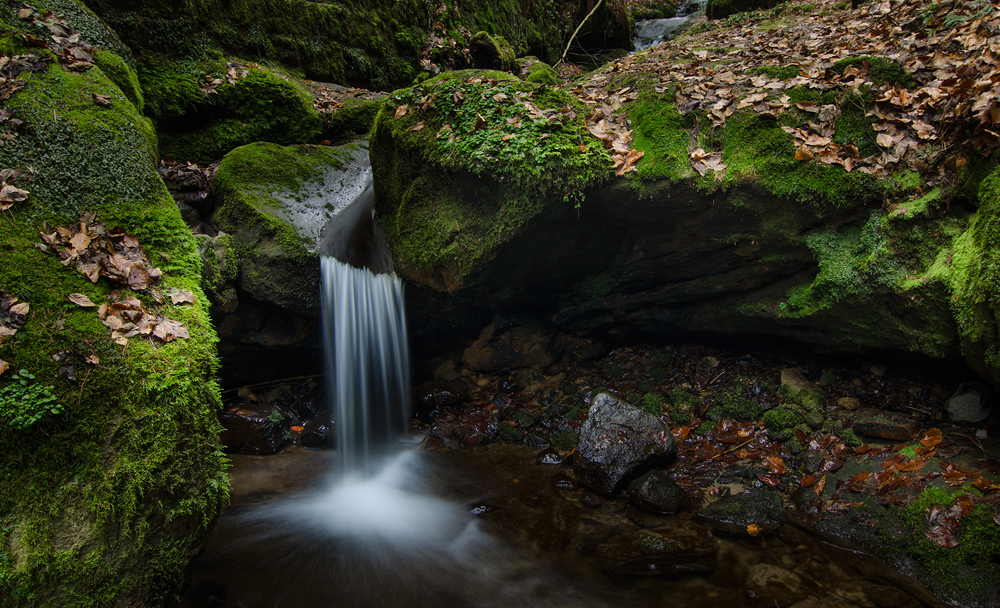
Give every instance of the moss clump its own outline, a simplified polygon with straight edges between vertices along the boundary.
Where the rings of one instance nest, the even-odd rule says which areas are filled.
[[[318,287],[318,255],[315,250],[316,242],[295,228],[288,212],[288,201],[312,191],[325,180],[328,172],[342,170],[357,151],[350,146],[338,147],[302,145],[285,147],[261,142],[238,148],[227,154],[219,166],[213,187],[220,201],[216,216],[219,228],[232,235],[239,274],[239,286],[259,300],[302,312],[312,310]]]
[[[763,420],[765,426],[768,430],[769,437],[775,441],[784,441],[793,436],[795,427],[805,422],[805,418],[803,414],[799,409],[787,406],[778,406],[764,413]]]
[[[534,84],[543,85],[555,86],[559,84],[559,78],[557,73],[551,66],[543,62],[539,61],[534,63],[529,67],[529,71],[525,79],[526,81]]]
[[[313,107],[311,95],[299,85],[284,77],[268,70],[254,68],[244,77],[220,86],[216,93],[205,98],[210,112],[203,125],[177,132],[170,123],[161,123],[161,153],[176,160],[209,161],[218,159],[234,148],[256,141],[267,141],[280,144],[312,142],[318,138],[322,122]],[[193,122],[201,122],[198,116]]]
[[[94,53],[94,62],[134,105],[140,113],[144,108],[144,98],[137,74],[123,58],[112,52],[100,49],[96,49]]]
[[[26,86],[5,102],[29,127],[0,148],[0,167],[34,170],[17,182],[32,194],[12,208],[0,226],[0,250],[6,262],[0,269],[0,286],[32,306],[26,324],[0,346],[0,356],[15,369],[29,369],[66,408],[61,415],[41,417],[25,432],[0,424],[0,449],[5,455],[0,474],[0,592],[5,607],[89,607],[137,604],[162,607],[176,601],[185,569],[226,498],[228,486],[215,413],[221,402],[216,373],[215,335],[199,285],[201,263],[192,238],[156,171],[155,137],[130,100],[98,69],[74,74],[53,63],[44,73],[22,75]],[[89,210],[107,227],[118,225],[134,234],[164,275],[159,288],[188,289],[197,295],[193,305],[159,307],[148,293],[136,293],[145,305],[182,323],[192,337],[162,344],[133,337],[126,349],[116,345],[95,312],[72,305],[65,296],[79,291],[100,304],[119,287],[103,279],[95,283],[34,246],[43,223],[68,226]],[[57,354],[73,361],[77,372],[72,380],[52,358]],[[111,96],[110,107],[94,105],[93,94]],[[12,381],[0,375],[2,387]]]
[[[690,130],[696,124],[693,115],[681,116],[673,102],[673,92],[656,93],[651,86],[643,86],[637,99],[627,106],[627,114],[633,129],[633,147],[646,153],[641,161],[636,165],[638,177],[643,180],[667,180],[675,182],[691,173],[688,147],[692,144]]]
[[[964,605],[994,605],[1000,598],[998,591],[992,583],[1000,574],[1000,526],[995,525],[992,505],[977,501],[973,512],[962,517],[953,534],[958,543],[956,547],[942,547],[933,543],[926,535],[928,528],[926,510],[935,507],[946,509],[952,507],[960,496],[969,493],[959,488],[932,487],[926,490],[901,510],[906,532],[905,551],[927,570],[941,598]]]
[[[504,71],[513,71],[516,64],[516,53],[510,44],[503,36],[490,34],[484,31],[480,31],[473,35],[469,42],[469,49],[475,67],[482,69],[494,69]]]
[[[392,246],[403,263],[425,272],[447,267],[446,289],[453,288],[476,262],[547,208],[578,201],[584,190],[605,181],[611,174],[610,159],[602,144],[588,133],[580,116],[584,109],[562,90],[528,84],[508,75],[492,72],[465,71],[444,75],[390,96],[379,115],[371,139],[373,170],[375,174],[376,206]]]
[[[752,400],[745,397],[729,395],[719,399],[718,404],[725,416],[730,419],[740,421],[752,421],[756,420],[772,406]]]
[[[375,119],[382,104],[380,100],[347,100],[342,108],[324,117],[324,124],[320,138],[330,140],[335,143],[343,142],[360,137],[367,137],[374,125]]]
[[[881,151],[876,142],[876,134],[873,127],[875,120],[874,116],[869,116],[869,109],[874,99],[874,95],[865,88],[861,88],[856,92],[848,92],[840,102],[841,113],[835,121],[835,132],[833,140],[842,146],[853,145],[858,148],[861,155],[866,157],[878,155]]]
[[[979,191],[979,207],[967,231],[956,239],[952,259],[954,293],[952,304],[959,331],[963,356],[972,368],[995,382],[1000,382],[1000,339],[998,339],[1000,323],[1000,169],[996,169],[982,182]]]
[[[158,61],[142,63],[138,68],[138,76],[145,102],[145,112],[163,127],[169,128],[181,125],[187,116],[193,116],[206,112],[209,105],[207,97],[201,89],[199,82],[199,74],[189,71],[180,71],[176,65],[165,62]]]
[[[852,66],[864,72],[867,67],[867,78],[873,83],[880,86],[891,85],[899,85],[906,88],[911,88],[918,85],[917,81],[896,62],[881,57],[863,56],[842,59],[834,63],[831,69],[841,75],[847,67]]]

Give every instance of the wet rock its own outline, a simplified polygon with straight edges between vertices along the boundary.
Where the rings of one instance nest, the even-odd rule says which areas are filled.
[[[677,447],[670,431],[659,419],[607,393],[601,393],[595,397],[589,410],[588,418],[581,428],[577,451],[574,457],[574,470],[581,483],[605,495],[612,495],[622,484],[640,474],[671,459],[676,453]]]
[[[252,407],[233,407],[222,412],[218,417],[224,429],[220,436],[220,440],[226,450],[249,454],[272,454],[278,451],[288,438],[289,416],[269,404]]]
[[[986,419],[992,411],[988,402],[989,390],[984,385],[976,383],[967,383],[960,386],[953,396],[947,401],[946,408],[952,421],[962,423],[977,423]]]
[[[598,547],[618,532],[619,526],[615,524],[594,521],[587,518],[582,518],[580,526],[577,531],[573,542],[577,552],[582,555],[587,556],[591,555]],[[596,499],[596,496],[590,495]]]
[[[870,366],[869,370],[871,374],[877,377],[881,377],[885,375],[887,371],[887,366],[879,364],[875,364]]]
[[[466,400],[469,394],[469,387],[463,380],[454,379],[450,380],[432,380],[421,384],[413,389],[414,402],[419,410],[432,410],[458,404]]]
[[[793,401],[807,409],[812,410],[821,408],[826,395],[824,391],[816,384],[806,379],[798,369],[792,368],[786,368],[781,370],[781,383],[782,389],[788,393]]]
[[[686,492],[670,477],[658,469],[646,473],[629,484],[626,494],[630,501],[640,509],[654,513],[671,514],[684,510],[687,500]]]
[[[329,412],[325,412],[306,423],[300,437],[300,441],[303,446],[310,448],[330,448],[334,447],[335,433],[335,428]]]
[[[838,377],[833,371],[827,370],[822,373],[818,384],[824,387],[831,386],[835,384],[839,381]]]
[[[550,447],[538,453],[535,458],[535,462],[538,464],[557,465],[562,463],[564,459],[556,450]]]
[[[569,475],[565,472],[558,472],[549,479],[555,489],[570,491],[576,489],[576,481]]]
[[[752,490],[746,493],[724,497],[697,512],[696,518],[715,530],[738,536],[746,536],[748,532],[747,528],[752,524],[756,525],[760,534],[766,534],[774,531],[784,523],[786,518],[781,496],[777,493],[766,490]]]
[[[505,320],[495,319],[492,324],[483,329],[479,337],[463,354],[463,363],[467,368],[478,371],[493,371],[514,369],[524,367],[541,368],[553,363],[554,357],[548,352],[548,347],[552,341],[552,333],[536,323],[507,328]]]
[[[484,445],[493,441],[497,433],[497,425],[494,419],[485,411],[476,411],[460,419],[450,418],[439,420],[431,429],[429,433],[445,440],[449,439],[457,441],[460,446],[464,447]]]
[[[918,421],[900,413],[879,410],[865,409],[857,412],[854,419],[853,428],[856,433],[868,436],[898,441],[909,441],[914,437],[920,426]]]
[[[840,408],[845,409],[851,411],[859,409],[862,406],[859,400],[853,397],[843,397],[837,400],[837,404]]]
[[[615,575],[648,576],[685,573],[704,573],[714,571],[717,562],[718,544],[707,529],[686,521],[675,521],[671,525],[648,530],[631,531],[614,537],[600,545],[593,554],[604,569]]]
[[[747,597],[752,607],[777,607],[786,608],[807,597],[808,593],[803,590],[801,578],[793,572],[768,563],[752,564],[748,569],[745,587]]]
[[[581,337],[570,334],[561,333],[556,336],[553,345],[553,350],[557,352],[568,354],[579,359],[590,361],[602,358],[609,353],[609,347],[604,343],[598,340],[589,338]]]
[[[825,459],[823,454],[814,450],[806,450],[800,456],[800,470],[804,473],[809,474],[816,473],[823,466]]]
[[[603,504],[603,500],[595,494],[588,492],[584,492],[580,497],[580,504],[585,507],[591,509],[598,508]]]

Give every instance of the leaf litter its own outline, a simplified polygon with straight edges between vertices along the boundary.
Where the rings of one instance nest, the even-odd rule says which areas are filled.
[[[795,22],[774,28],[764,23],[775,12],[759,11],[742,14],[742,22],[706,22],[703,32],[686,36],[612,63],[570,90],[586,103],[598,103],[620,117],[612,128],[625,146],[631,139],[622,109],[635,98],[614,87],[620,76],[633,75],[656,79],[655,90],[660,93],[672,92],[681,115],[697,111],[705,115],[713,127],[722,127],[735,110],[750,110],[762,117],[777,119],[791,110],[801,113],[800,127],[782,127],[793,136],[797,161],[819,162],[879,176],[906,169],[919,171],[931,186],[952,178],[974,154],[989,155],[1000,141],[1000,9],[971,3],[888,0],[867,3],[853,10],[838,10],[832,1],[822,2],[809,15],[795,15]],[[866,117],[874,131],[878,153],[864,156],[856,143],[843,144],[832,141],[840,111],[836,103],[791,102],[788,91],[797,87],[836,94],[842,102],[847,95],[868,91],[874,96]],[[899,83],[879,83],[869,56],[897,63],[917,83],[908,88]],[[691,167],[700,173],[726,170],[720,159],[692,152]],[[798,65],[800,73],[786,80],[755,71]],[[604,113],[587,117],[592,127],[600,129],[612,124]],[[859,61],[842,69],[832,69],[837,61],[855,56]]]
[[[64,266],[72,266],[94,283],[103,277],[132,291],[148,291],[159,305],[163,303],[163,296],[153,287],[160,282],[162,271],[151,264],[147,254],[136,237],[119,226],[109,229],[100,223],[93,212],[81,217],[77,224],[70,228],[59,226],[50,233],[40,232],[43,242],[38,244],[39,248],[53,252]],[[122,346],[127,345],[129,339],[138,336],[157,339],[164,342],[191,337],[183,324],[145,307],[139,299],[130,293],[116,290],[109,294],[109,302],[100,304],[96,313],[110,331],[113,341]],[[195,297],[192,291],[170,288],[165,291],[174,305],[195,303]],[[70,301],[82,307],[98,306],[86,294],[77,293],[68,295]]]

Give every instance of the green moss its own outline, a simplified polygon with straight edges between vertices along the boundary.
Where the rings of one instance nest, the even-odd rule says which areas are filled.
[[[447,266],[451,282],[465,275],[475,262],[548,207],[579,201],[583,191],[602,182],[610,176],[610,159],[603,146],[587,132],[580,116],[585,110],[564,91],[526,83],[508,75],[494,79],[496,73],[468,71],[431,79],[419,86],[392,94],[379,114],[371,140],[373,169],[375,173],[376,206],[392,246],[403,262],[425,270]],[[538,108],[535,115],[526,108],[527,102]]]
[[[1000,342],[997,338],[1000,319],[1000,246],[1000,170],[995,170],[981,184],[979,194],[979,207],[967,231],[955,240],[952,259],[954,296],[952,303],[961,338],[962,352],[969,365],[981,374],[996,381],[1000,378]]]
[[[727,120],[723,133],[722,160],[729,167],[721,184],[729,184],[744,179],[752,179],[774,194],[820,208],[839,207],[871,199],[875,193],[875,177],[857,172],[847,173],[840,168],[816,162],[794,161],[794,144],[791,135],[785,133],[775,121],[753,114],[738,112]]]
[[[211,115],[206,125],[191,130],[175,131],[167,124],[161,132],[161,153],[176,160],[210,161],[218,159],[234,148],[256,141],[267,141],[280,144],[309,143],[318,139],[322,122],[313,107],[312,96],[299,85],[277,73],[262,69],[251,69],[245,77],[220,86],[216,93],[206,98],[211,109]]]
[[[841,75],[848,66],[853,66],[863,71],[866,64],[868,69],[867,79],[873,83],[881,86],[897,84],[906,88],[912,88],[918,84],[911,74],[906,72],[902,66],[895,62],[881,57],[864,56],[841,59],[834,64],[831,69]]]
[[[227,496],[227,485],[215,411],[222,404],[216,381],[215,335],[200,286],[200,262],[192,236],[156,172],[155,139],[150,125],[100,68],[73,74],[54,64],[47,71],[25,79],[26,86],[6,102],[29,127],[0,148],[0,166],[34,171],[18,183],[32,194],[15,206],[0,225],[0,249],[6,262],[0,270],[0,285],[32,306],[27,323],[0,346],[0,356],[15,369],[29,368],[66,408],[62,415],[42,417],[25,433],[0,424],[0,449],[5,454],[0,480],[0,592],[6,606],[99,607],[133,602],[155,607],[175,602],[185,569]],[[149,294],[138,294],[147,306],[183,323],[192,337],[162,345],[134,338],[125,349],[115,344],[94,311],[78,307],[67,301],[66,294],[82,292],[96,302],[105,302],[116,286],[103,279],[95,284],[34,246],[43,220],[51,226],[73,224],[85,211],[94,211],[105,226],[119,225],[134,235],[164,273],[160,288],[176,287],[196,293],[195,305],[157,307]],[[66,378],[51,355],[68,352],[76,364],[76,381]],[[113,103],[107,108],[94,105],[93,94],[110,95]],[[2,387],[10,383],[10,375],[0,378]]]
[[[641,89],[638,98],[625,108],[633,130],[633,147],[644,152],[644,156],[636,166],[639,178],[643,180],[657,180],[661,179],[675,182],[691,174],[690,161],[688,155],[688,148],[692,142],[691,130],[695,123],[693,116],[681,116],[673,102],[673,92],[656,93],[651,86],[646,86]]]
[[[786,65],[784,66],[763,66],[751,69],[749,73],[767,76],[774,79],[787,80],[794,78],[802,72],[801,67],[796,65]]]
[[[784,441],[790,438],[794,433],[795,427],[806,421],[802,412],[796,408],[785,406],[779,406],[767,411],[762,418],[765,426],[768,430],[769,437],[773,440],[778,441]]]
[[[661,416],[664,403],[663,398],[661,395],[653,393],[648,393],[643,396],[640,408],[645,412],[655,416]]]
[[[719,399],[718,404],[727,418],[739,421],[753,421],[757,419],[772,406],[765,403],[760,403],[744,397],[731,395],[727,395]]]
[[[210,102],[200,88],[198,73],[180,71],[175,64],[157,61],[141,63],[138,68],[138,76],[145,102],[145,112],[160,124],[168,127],[181,121],[187,116],[195,115],[207,111]]]
[[[864,443],[851,428],[845,428],[836,433],[847,447],[860,447]]]
[[[833,141],[843,146],[850,145],[856,146],[862,156],[869,156],[878,155],[881,151],[876,142],[876,135],[873,126],[875,120],[874,116],[869,116],[869,109],[874,99],[873,93],[863,88],[856,92],[847,93],[840,102],[841,113],[835,121],[835,132]]]
[[[324,117],[324,125],[322,133],[319,137],[328,139],[335,143],[342,142],[361,137],[367,137],[374,125],[375,119],[383,102],[376,100],[347,100],[342,108]]]
[[[96,49],[94,53],[94,62],[122,92],[132,103],[141,114],[144,108],[144,100],[142,90],[136,73],[122,57],[109,51]]]
[[[551,443],[554,448],[561,451],[569,451],[576,447],[578,440],[578,435],[576,432],[568,431],[556,431],[551,434]]]
[[[530,66],[528,75],[525,78],[526,81],[534,84],[554,86],[559,85],[559,78],[557,72],[550,66],[546,63],[539,61],[534,63]]]

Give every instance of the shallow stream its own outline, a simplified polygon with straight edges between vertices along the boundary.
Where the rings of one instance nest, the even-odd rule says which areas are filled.
[[[190,587],[180,605],[184,608],[218,607],[287,608],[331,606],[406,607],[660,607],[853,606],[921,606],[909,594],[891,585],[875,565],[822,544],[787,523],[767,540],[716,536],[718,551],[713,572],[654,576],[612,575],[615,570],[595,548],[605,537],[629,529],[701,527],[688,516],[660,516],[639,511],[622,499],[607,499],[575,486],[565,465],[539,463],[539,449],[521,445],[494,444],[463,450],[427,442],[403,456],[376,494],[355,487],[346,495],[329,490],[339,483],[323,476],[334,468],[334,454],[291,446],[274,456],[233,455],[233,498],[203,554],[194,562]]]

